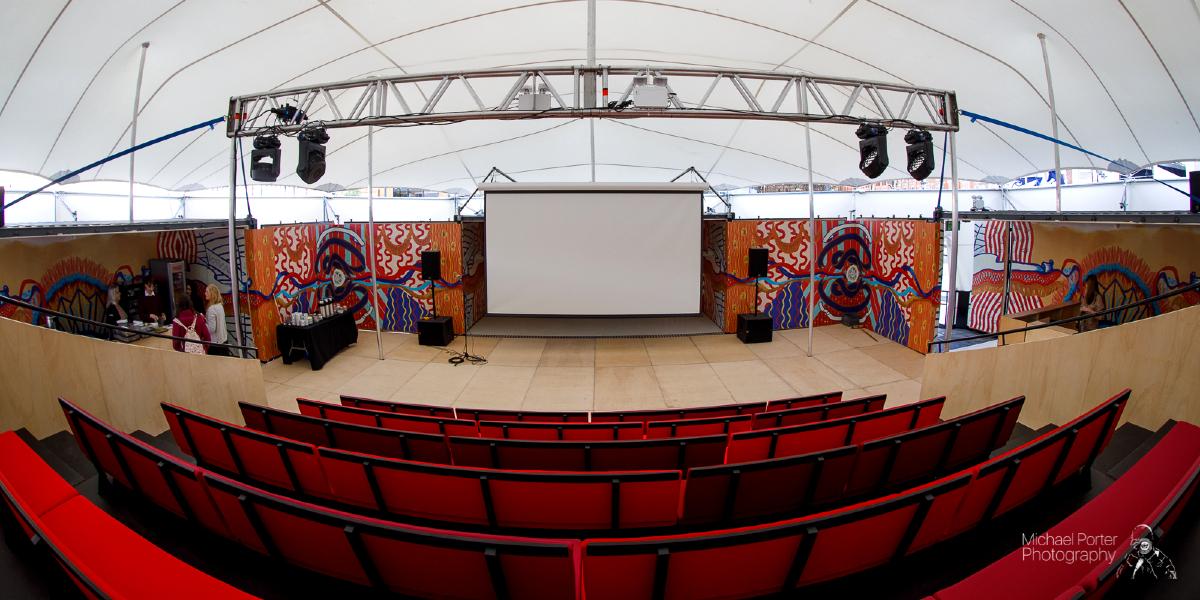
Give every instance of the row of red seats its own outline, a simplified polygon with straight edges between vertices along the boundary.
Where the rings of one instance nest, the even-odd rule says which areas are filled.
[[[937,423],[945,398],[936,398],[899,407],[827,421],[774,429],[702,436],[637,440],[591,441],[547,441],[482,438],[406,432],[328,420],[252,404],[239,403],[247,427],[319,446],[432,463],[516,470],[590,471],[595,470],[676,470],[808,453],[859,443]]]
[[[300,414],[335,421],[417,433],[431,433],[454,436],[551,441],[600,441],[686,437],[733,433],[816,422],[883,410],[887,395],[878,395],[840,402],[826,402],[831,396],[823,395],[797,400],[794,408],[751,414],[655,421],[597,422],[593,423],[575,422],[554,423],[531,421],[481,421],[403,414],[315,401],[302,398],[297,399]]]
[[[446,532],[379,521],[276,496],[199,470],[193,473],[210,496],[231,537],[254,550],[330,576],[399,593],[470,598],[516,597],[557,598],[727,598],[777,593],[872,568],[960,534],[1020,506],[1060,482],[1086,470],[1109,440],[1128,398],[1127,390],[1071,422],[985,463],[910,490],[841,509],[770,524],[701,533],[619,539],[543,540]],[[174,471],[151,465],[138,471],[111,456],[105,460],[87,449],[102,440],[128,437],[96,423],[81,430],[82,412],[67,406],[70,421],[99,470],[181,513],[168,485],[140,481],[130,484],[135,471],[153,479]]]
[[[179,447],[203,466],[289,494],[410,521],[419,519],[491,527],[597,531],[648,527],[701,526],[796,513],[848,497],[872,494],[984,459],[1008,440],[1024,399],[1018,398],[930,427],[862,444],[795,457],[689,470],[685,484],[680,471],[590,472],[552,472],[512,471],[428,464],[324,448],[246,429],[169,404],[162,406]],[[779,493],[790,490],[807,493]]]
[[[843,392],[838,391],[814,396],[757,402],[689,408],[599,412],[540,412],[445,407],[385,401],[342,395],[341,399],[342,405],[402,414],[479,421],[498,421],[576,423],[648,422],[746,415],[753,415],[761,412],[783,410],[820,403],[838,402]]]
[[[53,562],[85,598],[159,599],[166,595],[181,600],[253,598],[177,559],[129,529],[82,496],[12,431],[0,433],[0,521],[7,539],[15,551]]]
[[[1132,542],[1154,535],[1154,544],[1169,531],[1192,500],[1200,481],[1200,427],[1187,423],[1175,423],[1161,440],[1116,481],[1085,505],[1045,532],[1041,542],[1035,540],[960,582],[935,594],[937,600],[1017,600],[1027,598],[1100,598],[1117,583],[1118,577],[1133,579],[1125,558],[1136,549]],[[1073,561],[1036,558],[1047,550],[1066,553],[1110,551],[1116,558],[1110,562]],[[1147,571],[1136,575],[1143,581],[1152,577]]]

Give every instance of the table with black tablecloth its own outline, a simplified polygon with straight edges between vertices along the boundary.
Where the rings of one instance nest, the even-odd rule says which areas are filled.
[[[318,370],[340,350],[357,342],[358,332],[353,313],[345,312],[316,322],[310,325],[300,326],[281,324],[277,326],[277,342],[284,364],[291,364],[295,353],[300,352],[306,353],[312,369]]]

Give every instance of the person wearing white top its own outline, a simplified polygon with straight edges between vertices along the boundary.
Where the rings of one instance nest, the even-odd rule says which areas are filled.
[[[224,344],[228,342],[228,335],[222,295],[215,284],[210,284],[206,287],[205,294],[206,306],[205,317],[212,342]],[[208,346],[207,354],[211,355],[230,356],[229,348]]]

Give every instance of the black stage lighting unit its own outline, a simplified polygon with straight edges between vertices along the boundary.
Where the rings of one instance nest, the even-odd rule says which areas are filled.
[[[254,139],[251,157],[251,177],[254,181],[265,182],[275,182],[280,174],[281,145],[277,136],[259,136]]]
[[[299,144],[299,156],[296,173],[301,180],[309,184],[315,183],[323,176],[326,170],[326,149],[324,144],[329,141],[329,136],[323,127],[302,130],[297,137]]]
[[[931,174],[935,166],[934,151],[931,134],[926,131],[914,129],[907,132],[904,138],[907,145],[906,151],[907,155],[907,169],[910,175],[917,181],[923,180]]]
[[[856,131],[856,135],[860,140],[859,144],[860,150],[860,170],[868,177],[872,179],[878,178],[885,170],[889,163],[886,138],[887,130],[885,126],[862,123]]]

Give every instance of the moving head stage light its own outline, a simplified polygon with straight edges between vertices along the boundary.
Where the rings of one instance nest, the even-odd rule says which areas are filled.
[[[297,136],[299,147],[299,155],[296,172],[300,179],[306,183],[311,184],[317,181],[324,175],[326,168],[326,149],[324,144],[330,139],[324,127],[317,127],[303,130]]]
[[[906,149],[907,157],[907,169],[910,175],[917,181],[923,180],[931,174],[935,166],[934,151],[931,134],[926,131],[914,129],[907,132],[904,138],[907,145]]]
[[[254,147],[251,154],[251,177],[254,181],[265,182],[272,182],[276,181],[280,173],[281,144],[277,136],[259,136],[255,138],[253,143]]]
[[[866,176],[872,179],[878,178],[889,165],[886,140],[887,128],[881,125],[874,125],[862,123],[856,131],[856,135],[860,140],[859,144],[860,150],[860,159],[859,168]]]

